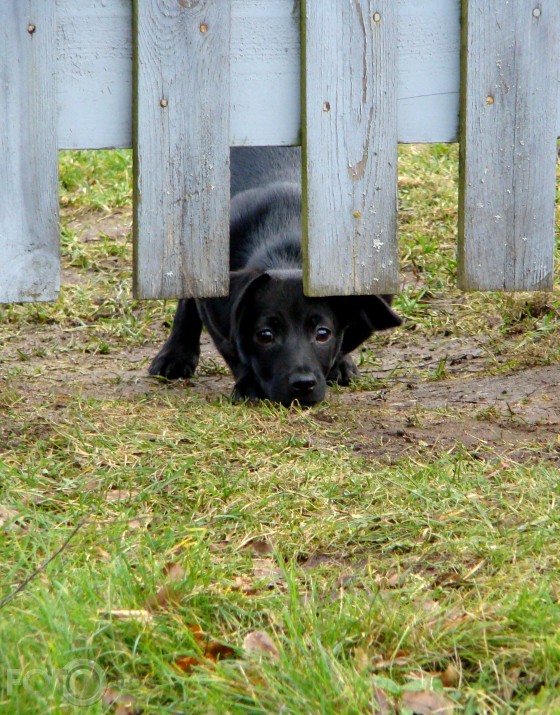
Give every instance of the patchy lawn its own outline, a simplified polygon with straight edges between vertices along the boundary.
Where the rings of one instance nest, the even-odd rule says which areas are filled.
[[[558,512],[560,441],[559,294],[462,294],[454,288],[456,225],[456,147],[401,147],[400,215],[402,290],[395,307],[408,319],[403,329],[375,337],[357,356],[363,375],[352,388],[332,389],[326,402],[311,410],[230,403],[232,379],[207,339],[199,373],[193,381],[168,384],[147,377],[147,365],[166,334],[174,305],[136,302],[131,297],[130,153],[126,152],[78,152],[61,154],[63,289],[57,305],[0,306],[0,706],[5,713],[362,713],[536,713],[560,711],[560,565]]]

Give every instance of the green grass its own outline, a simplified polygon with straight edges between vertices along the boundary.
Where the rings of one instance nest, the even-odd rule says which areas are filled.
[[[524,463],[481,459],[462,450],[427,455],[422,449],[389,465],[359,456],[351,432],[357,419],[378,420],[373,409],[357,418],[336,397],[313,410],[288,409],[268,404],[234,405],[227,399],[206,399],[195,391],[157,388],[126,398],[61,389],[48,364],[88,371],[94,357],[114,366],[125,352],[155,345],[173,304],[135,302],[130,295],[130,154],[126,152],[80,152],[61,155],[62,248],[69,279],[57,304],[0,307],[0,337],[6,346],[17,345],[16,358],[1,362],[0,423],[0,710],[7,714],[120,712],[109,696],[130,697],[143,713],[338,713],[375,713],[387,699],[398,706],[419,690],[466,713],[560,713],[560,569],[558,500],[560,473],[538,455]],[[456,147],[401,148],[401,265],[407,284],[396,305],[409,320],[402,336],[385,339],[429,342],[441,336],[480,336],[497,360],[486,368],[489,373],[558,361],[558,295],[464,295],[455,290]],[[84,238],[83,229],[105,212],[118,212],[119,231]],[[278,650],[270,656],[244,648],[245,638],[256,631],[267,632]],[[426,381],[449,379],[445,360],[423,369]],[[379,365],[374,343],[360,355],[365,368]],[[378,389],[366,376],[353,390]],[[225,647],[223,660],[211,657],[218,644]],[[205,371],[215,375],[224,369],[209,362]],[[145,373],[145,361],[134,365],[139,376]]]

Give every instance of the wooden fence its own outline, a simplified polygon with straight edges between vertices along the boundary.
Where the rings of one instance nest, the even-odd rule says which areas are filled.
[[[59,244],[57,170],[57,149],[134,147],[134,188],[135,294],[141,298],[221,295],[228,289],[229,145],[303,145],[304,155],[305,288],[309,295],[378,293],[397,290],[397,142],[460,142],[459,282],[464,289],[548,290],[553,280],[556,146],[560,128],[560,2],[551,0],[294,0],[1,0],[0,15],[0,302],[55,300],[59,286]]]

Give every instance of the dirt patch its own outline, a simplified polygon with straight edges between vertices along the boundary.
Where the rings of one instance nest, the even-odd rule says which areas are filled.
[[[545,366],[492,376],[482,376],[475,374],[462,374],[434,383],[411,375],[405,384],[391,384],[381,395],[362,392],[341,398],[361,413],[369,403],[370,420],[362,418],[362,424],[353,428],[351,439],[355,449],[371,457],[390,462],[403,457],[420,453],[433,456],[443,453],[460,451],[483,458],[520,462],[560,461],[560,403],[560,366]]]
[[[347,426],[345,440],[358,452],[367,457],[387,462],[421,453],[434,458],[443,453],[460,450],[486,458],[520,461],[560,460],[560,365],[550,365],[492,375],[484,374],[492,362],[476,340],[439,340],[438,353],[447,351],[448,362],[456,361],[444,379],[435,380],[423,370],[438,363],[439,357],[427,362],[420,348],[403,347],[400,339],[381,350],[382,362],[378,369],[366,372],[367,378],[380,381],[373,389],[339,388],[332,390],[327,403],[317,414],[317,421],[332,421]],[[165,383],[148,376],[147,368],[165,335],[164,328],[155,325],[153,344],[102,355],[73,352],[76,336],[72,330],[53,325],[21,330],[5,342],[0,365],[0,373],[10,377],[4,383],[23,395],[29,409],[39,400],[61,407],[68,396],[78,394],[88,398],[136,400],[158,391],[200,396],[213,400],[230,394],[234,383],[208,336],[204,335],[199,373],[191,380]],[[10,428],[6,426],[3,437],[7,439]],[[34,425],[38,432],[46,428]]]
[[[458,450],[487,459],[525,462],[560,461],[560,365],[530,365],[524,369],[507,369],[507,337],[501,339],[500,355],[493,354],[491,334],[458,337],[452,334],[435,337],[401,328],[390,336],[379,336],[367,348],[379,357],[379,362],[366,364],[362,382],[353,388],[332,389],[326,405],[314,411],[317,421],[332,421],[344,431],[344,440],[363,456],[390,463],[405,456],[423,455],[430,458]],[[195,379],[168,384],[147,376],[149,362],[167,335],[168,328],[155,318],[148,326],[145,340],[135,348],[125,339],[104,338],[103,349],[89,344],[98,327],[98,320],[118,317],[118,306],[105,306],[106,287],[89,319],[2,324],[1,328],[0,379],[0,410],[14,403],[22,415],[31,415],[24,429],[34,429],[39,438],[50,427],[31,418],[34,404],[48,404],[53,413],[63,408],[69,395],[82,395],[87,398],[137,400],[156,392],[201,396],[210,400],[229,395],[234,383],[208,336],[203,336],[201,365]],[[114,212],[104,220],[83,218],[71,224],[85,244],[103,240],[106,235],[118,243],[130,240],[130,217],[128,212]],[[5,444],[17,444],[22,427],[3,420],[0,426],[0,439]],[[81,287],[88,275],[71,263],[64,269],[63,284]],[[452,309],[444,298],[434,298],[430,309],[447,315]],[[109,258],[105,270],[112,270],[110,263],[123,264],[122,257]]]

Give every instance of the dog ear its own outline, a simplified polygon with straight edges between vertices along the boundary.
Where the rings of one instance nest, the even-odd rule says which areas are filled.
[[[271,276],[267,273],[259,273],[244,271],[239,271],[230,273],[230,299],[232,302],[231,309],[230,332],[230,341],[233,343],[239,343],[239,338],[243,336],[242,323],[248,308],[251,304],[255,292],[264,284],[271,280]]]
[[[351,352],[371,336],[373,332],[400,326],[403,322],[401,318],[390,306],[392,296],[385,296],[372,295],[368,296],[333,297],[333,306],[344,330],[344,334],[340,352],[345,354]]]
[[[203,299],[197,304],[202,318],[218,349],[232,370],[236,374],[241,368],[242,357],[238,351],[239,324],[253,290],[265,280],[269,279],[268,275],[253,271],[244,270],[230,271],[230,286],[229,295],[225,297]]]

